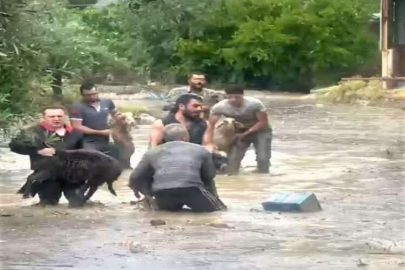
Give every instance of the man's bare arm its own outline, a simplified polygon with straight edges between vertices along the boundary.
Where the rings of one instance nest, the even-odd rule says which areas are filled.
[[[82,120],[74,120],[70,119],[72,127],[76,129],[81,131],[83,134],[94,135],[109,136],[110,132],[107,128],[107,130],[98,130],[92,129],[82,125]]]
[[[150,145],[151,147],[155,147],[161,144],[163,140],[164,134],[164,126],[162,120],[156,120],[153,124],[151,129],[150,140]]]

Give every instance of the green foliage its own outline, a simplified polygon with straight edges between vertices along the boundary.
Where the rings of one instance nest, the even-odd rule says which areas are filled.
[[[80,15],[82,20],[88,28],[91,35],[108,48],[108,51],[114,53],[123,58],[128,56],[129,45],[131,39],[127,29],[126,17],[130,16],[127,8],[123,5],[112,5],[107,8],[101,9],[88,8],[81,12]]]
[[[62,89],[62,79],[83,76],[107,70],[128,70],[132,68],[152,79],[172,82],[172,78],[182,78],[191,71],[200,70],[209,75],[212,80],[220,82],[241,82],[253,87],[306,90],[315,85],[331,84],[344,76],[352,75],[366,65],[375,63],[378,47],[377,39],[371,35],[369,28],[371,14],[379,11],[379,0],[210,0],[126,0],[102,9],[91,8],[96,0],[43,0],[39,1],[19,0],[0,0],[0,126],[31,111],[36,111],[38,104],[49,103],[50,84],[55,92]],[[86,8],[68,9],[72,3],[90,5]],[[68,91],[65,102],[70,103],[76,96]]]
[[[88,28],[82,23],[80,15],[72,12],[68,12],[66,9],[60,8],[53,12],[53,18],[42,23],[43,29],[47,32],[42,41],[42,49],[47,57],[50,69],[59,70],[63,72],[80,74],[80,72],[96,72],[102,70],[103,67],[121,64],[116,56],[110,53],[107,48],[100,43],[97,36],[92,35]]]
[[[285,88],[294,87],[310,89],[317,80],[324,79],[325,74],[329,74],[329,82],[336,80],[346,74],[350,74],[366,63],[367,59],[377,50],[376,41],[369,32],[368,25],[371,13],[360,3],[355,4],[351,1],[345,0],[330,1],[326,0],[307,1],[297,0],[224,0],[204,21],[204,34],[182,39],[178,45],[177,55],[181,60],[178,69],[188,71],[196,67],[202,69],[213,77],[217,77],[221,80],[239,82],[251,82],[256,83],[262,79],[266,80],[266,86],[273,85],[281,85]]]
[[[178,58],[175,53],[177,49],[177,44],[181,38],[186,38],[192,35],[198,35],[202,30],[202,26],[199,22],[199,18],[204,17],[211,8],[215,1],[209,0],[162,0],[158,1],[136,0],[131,0],[129,4],[132,9],[132,14],[128,19],[127,26],[132,38],[130,52],[130,59],[142,74],[149,74],[152,79],[162,79],[165,73],[170,73],[170,69],[178,63],[180,63]]]
[[[0,128],[2,128],[18,118],[27,114],[29,108],[33,107],[33,93],[28,89],[34,79],[38,78],[44,64],[44,60],[38,51],[35,42],[35,36],[36,26],[31,23],[32,16],[24,5],[24,1],[6,0],[0,1]]]
[[[0,4],[0,112],[0,122],[5,123],[31,112],[35,112],[38,107],[37,104],[43,101],[39,94],[38,89],[34,87],[34,83],[41,85],[45,83],[53,85],[54,91],[62,89],[62,78],[79,77],[84,74],[99,72],[106,69],[117,67],[121,69],[129,69],[128,63],[107,47],[105,42],[100,42],[101,37],[94,34],[91,28],[83,22],[80,11],[67,9],[65,1],[44,0],[40,1],[26,1],[3,0]]]

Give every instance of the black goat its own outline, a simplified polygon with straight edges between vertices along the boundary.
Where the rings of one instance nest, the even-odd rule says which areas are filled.
[[[31,189],[31,186],[34,181],[42,181],[47,180],[58,181],[59,178],[69,183],[83,183],[80,189],[83,193],[86,202],[97,191],[98,187],[106,183],[110,192],[116,196],[116,193],[112,185],[122,173],[123,169],[117,160],[105,154],[95,150],[84,149],[76,150],[58,150],[57,148],[55,155],[51,157],[44,158],[36,164],[36,171],[28,177],[26,186],[21,189],[18,193],[24,193],[23,197],[27,198]]]
[[[225,173],[229,164],[228,158],[226,153],[221,151],[215,151],[212,155],[213,162],[218,174],[222,174]]]

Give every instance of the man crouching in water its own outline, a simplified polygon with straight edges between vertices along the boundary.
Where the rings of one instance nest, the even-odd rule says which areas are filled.
[[[48,171],[44,171],[38,170],[38,163],[42,160],[49,158],[55,154],[56,148],[68,150],[73,150],[82,148],[82,133],[66,124],[66,115],[64,107],[56,105],[44,108],[43,113],[43,121],[25,130],[23,130],[10,142],[9,146],[11,151],[22,155],[28,155],[30,159],[31,168],[34,172],[29,176],[35,180],[30,188],[29,179],[18,192],[27,195],[34,197],[37,193],[40,200],[39,205],[43,206],[50,205],[56,205],[58,204],[63,192],[70,206],[80,206],[85,203],[84,194],[80,191],[80,187],[83,183],[72,184],[65,181],[63,179],[51,180],[51,176]]]
[[[185,127],[181,124],[170,124],[164,127],[164,144],[153,148],[147,151],[138,165],[131,174],[129,186],[134,191],[136,198],[141,193],[146,196],[154,196],[159,210],[178,211],[182,209],[184,205],[189,206],[193,212],[209,212],[221,210],[225,210],[226,207],[218,197],[214,183],[215,169],[210,153],[201,145],[190,143],[189,133]]]

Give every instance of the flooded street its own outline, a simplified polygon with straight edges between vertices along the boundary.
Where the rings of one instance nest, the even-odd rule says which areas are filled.
[[[253,96],[260,98],[268,107],[269,118],[274,131],[271,175],[260,175],[252,173],[255,168],[255,157],[253,149],[249,150],[244,160],[242,173],[238,176],[217,176],[216,181],[219,195],[229,211],[206,214],[151,212],[143,211],[132,203],[136,198],[127,186],[130,171],[126,170],[115,185],[118,195],[114,197],[104,187],[93,196],[93,203],[81,209],[69,209],[64,197],[59,206],[42,208],[33,205],[38,198],[23,200],[16,192],[30,172],[28,157],[10,153],[6,148],[0,148],[0,173],[1,269],[212,269],[351,269],[405,269],[405,112],[398,108],[390,108],[321,104],[298,95],[268,94],[252,92]],[[273,192],[314,192],[324,210],[314,213],[290,213],[264,212],[261,205]],[[135,166],[146,149],[150,126],[142,125],[133,132],[137,150],[130,163]],[[150,221],[155,219],[164,220],[167,225],[151,226]],[[148,102],[156,110],[161,103]],[[145,104],[141,99],[132,103]],[[393,242],[395,247],[387,248]]]

